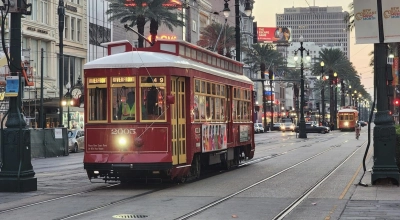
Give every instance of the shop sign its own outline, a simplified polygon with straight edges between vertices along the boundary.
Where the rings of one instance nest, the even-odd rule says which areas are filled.
[[[48,34],[48,31],[40,29],[37,29],[33,27],[27,27],[27,30],[33,31],[44,34]]]
[[[66,5],[65,8],[70,11],[75,12],[77,12],[77,7],[72,6],[70,5]]]

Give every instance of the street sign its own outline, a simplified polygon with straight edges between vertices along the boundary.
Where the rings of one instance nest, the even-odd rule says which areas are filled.
[[[16,97],[18,96],[19,86],[19,77],[17,76],[7,76],[6,79],[6,86],[5,97]]]

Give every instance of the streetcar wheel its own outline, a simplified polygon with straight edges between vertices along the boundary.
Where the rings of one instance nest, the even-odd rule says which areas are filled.
[[[201,163],[200,156],[198,153],[196,156],[195,154],[192,162],[191,171],[191,176],[197,179],[200,178],[201,170]]]
[[[78,146],[75,142],[74,149],[74,153],[78,153]]]

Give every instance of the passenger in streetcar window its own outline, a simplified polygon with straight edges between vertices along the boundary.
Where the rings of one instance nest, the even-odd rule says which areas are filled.
[[[134,92],[129,92],[127,95],[127,97],[126,102],[121,103],[119,109],[119,114],[118,112],[119,118],[120,118],[123,120],[135,120],[135,97]]]

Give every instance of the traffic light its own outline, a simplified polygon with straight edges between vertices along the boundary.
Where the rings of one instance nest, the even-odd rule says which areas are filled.
[[[274,78],[273,71],[271,70],[267,71],[269,72],[269,80],[273,80]]]
[[[316,108],[319,109],[319,102],[316,102]]]
[[[257,22],[253,22],[253,44],[257,44],[258,42],[258,34],[257,29],[258,31],[257,26]]]

